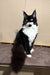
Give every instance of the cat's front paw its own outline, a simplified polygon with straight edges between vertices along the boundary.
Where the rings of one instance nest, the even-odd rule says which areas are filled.
[[[34,52],[34,51],[33,47],[30,52],[30,53]]]
[[[31,58],[33,56],[31,54],[27,54],[27,57]]]

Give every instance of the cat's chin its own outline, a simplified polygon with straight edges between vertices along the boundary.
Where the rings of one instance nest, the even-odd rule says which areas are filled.
[[[30,58],[33,56],[31,54],[27,54],[27,57]]]

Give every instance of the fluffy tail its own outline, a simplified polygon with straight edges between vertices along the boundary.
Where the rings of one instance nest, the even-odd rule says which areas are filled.
[[[24,49],[22,45],[18,45],[16,46],[14,45],[12,49],[12,55],[11,62],[11,66],[14,72],[18,73],[21,69],[24,64],[26,56],[25,52],[24,54]]]

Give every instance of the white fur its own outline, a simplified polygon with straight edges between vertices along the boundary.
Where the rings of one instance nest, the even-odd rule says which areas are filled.
[[[33,47],[30,51],[30,53],[34,52],[34,51]]]
[[[27,57],[31,58],[33,56],[30,54],[28,54]]]
[[[27,24],[22,27],[23,29],[24,27],[23,32],[24,34],[28,36],[29,40],[29,45],[31,46],[32,43],[36,36],[38,32],[38,26],[34,25],[33,22],[28,22]],[[30,27],[28,27],[29,24],[33,25]]]

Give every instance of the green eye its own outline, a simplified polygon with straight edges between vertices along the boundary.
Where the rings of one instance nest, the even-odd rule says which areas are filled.
[[[28,19],[25,20],[28,21]]]
[[[33,21],[33,19],[30,20]]]

